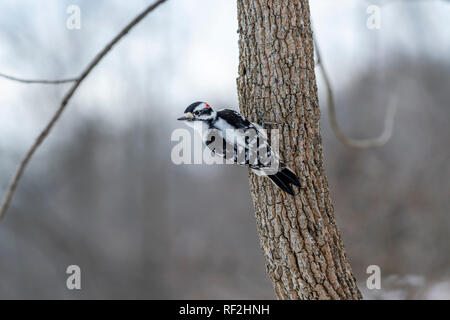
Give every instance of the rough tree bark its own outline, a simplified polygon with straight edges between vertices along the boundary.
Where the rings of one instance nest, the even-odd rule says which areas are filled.
[[[298,175],[302,185],[295,197],[282,193],[267,179],[250,174],[250,184],[260,241],[266,261],[267,272],[273,283],[278,299],[362,299],[346,255],[340,233],[336,224],[323,165],[322,142],[319,123],[320,114],[314,68],[314,51],[308,0],[238,0],[239,40],[240,55],[239,74],[237,80],[240,109],[252,121],[260,122],[262,115],[265,121],[275,123],[281,134],[280,151],[282,158]]]

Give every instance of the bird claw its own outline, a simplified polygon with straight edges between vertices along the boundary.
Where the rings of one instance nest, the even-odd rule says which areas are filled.
[[[265,129],[268,126],[279,126],[280,124],[280,123],[268,121],[267,122],[259,111],[258,110],[257,115],[258,119],[257,122],[261,127]]]

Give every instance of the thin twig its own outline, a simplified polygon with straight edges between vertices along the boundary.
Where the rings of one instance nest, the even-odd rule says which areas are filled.
[[[333,90],[331,84],[328,74],[325,68],[317,42],[316,38],[314,36],[314,42],[316,50],[317,60],[316,64],[318,65],[321,70],[327,88],[328,108],[330,124],[334,132],[341,142],[348,146],[356,148],[367,148],[383,146],[389,141],[392,136],[395,115],[398,107],[398,97],[392,95],[386,112],[384,124],[384,130],[381,135],[375,138],[367,139],[354,139],[346,136],[341,129],[337,121]],[[407,2],[400,0],[394,0],[380,4],[383,5],[391,4],[397,2]],[[428,2],[421,0],[411,1],[409,2]],[[449,2],[448,0],[442,2]]]
[[[152,11],[156,8],[167,0],[159,0],[145,9],[144,11],[137,16],[118,34],[104,47],[88,65],[65,95],[59,107],[49,122],[26,154],[21,162],[17,171],[13,179],[8,188],[0,210],[0,220],[3,218],[8,208],[15,190],[26,166],[37,149],[47,136],[65,109],[69,101],[81,83],[112,48],[117,43],[136,25]]]
[[[391,97],[387,110],[384,123],[384,130],[381,135],[375,138],[365,139],[356,139],[348,137],[344,134],[337,121],[335,104],[333,91],[329,77],[324,65],[316,39],[314,37],[314,42],[316,50],[317,60],[317,64],[321,70],[322,75],[324,79],[327,91],[328,109],[330,124],[334,132],[341,142],[350,147],[357,148],[367,148],[383,146],[389,141],[392,135],[394,120],[398,103],[396,95]]]
[[[6,79],[22,83],[29,84],[63,84],[77,81],[79,79],[77,78],[72,78],[53,80],[48,80],[44,79],[40,80],[36,79],[24,79],[16,77],[2,73],[0,73],[0,77]]]

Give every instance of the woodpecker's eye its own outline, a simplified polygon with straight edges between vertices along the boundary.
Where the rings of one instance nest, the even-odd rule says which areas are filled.
[[[194,115],[198,115],[196,116],[200,115],[200,111],[196,111],[195,110]]]

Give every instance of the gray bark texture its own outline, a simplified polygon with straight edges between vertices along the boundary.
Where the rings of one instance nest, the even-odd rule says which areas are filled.
[[[237,81],[240,108],[243,114],[253,121],[261,123],[261,117],[265,121],[274,123],[281,133],[280,152],[282,159],[299,177],[302,187],[294,197],[284,193],[275,187],[269,179],[250,174],[250,184],[260,242],[266,261],[267,272],[273,284],[278,299],[362,299],[361,294],[356,284],[334,216],[334,210],[330,200],[328,184],[323,167],[322,141],[320,133],[320,114],[314,68],[314,50],[310,19],[309,4],[307,0],[238,0],[239,42],[240,55],[239,74]]]

